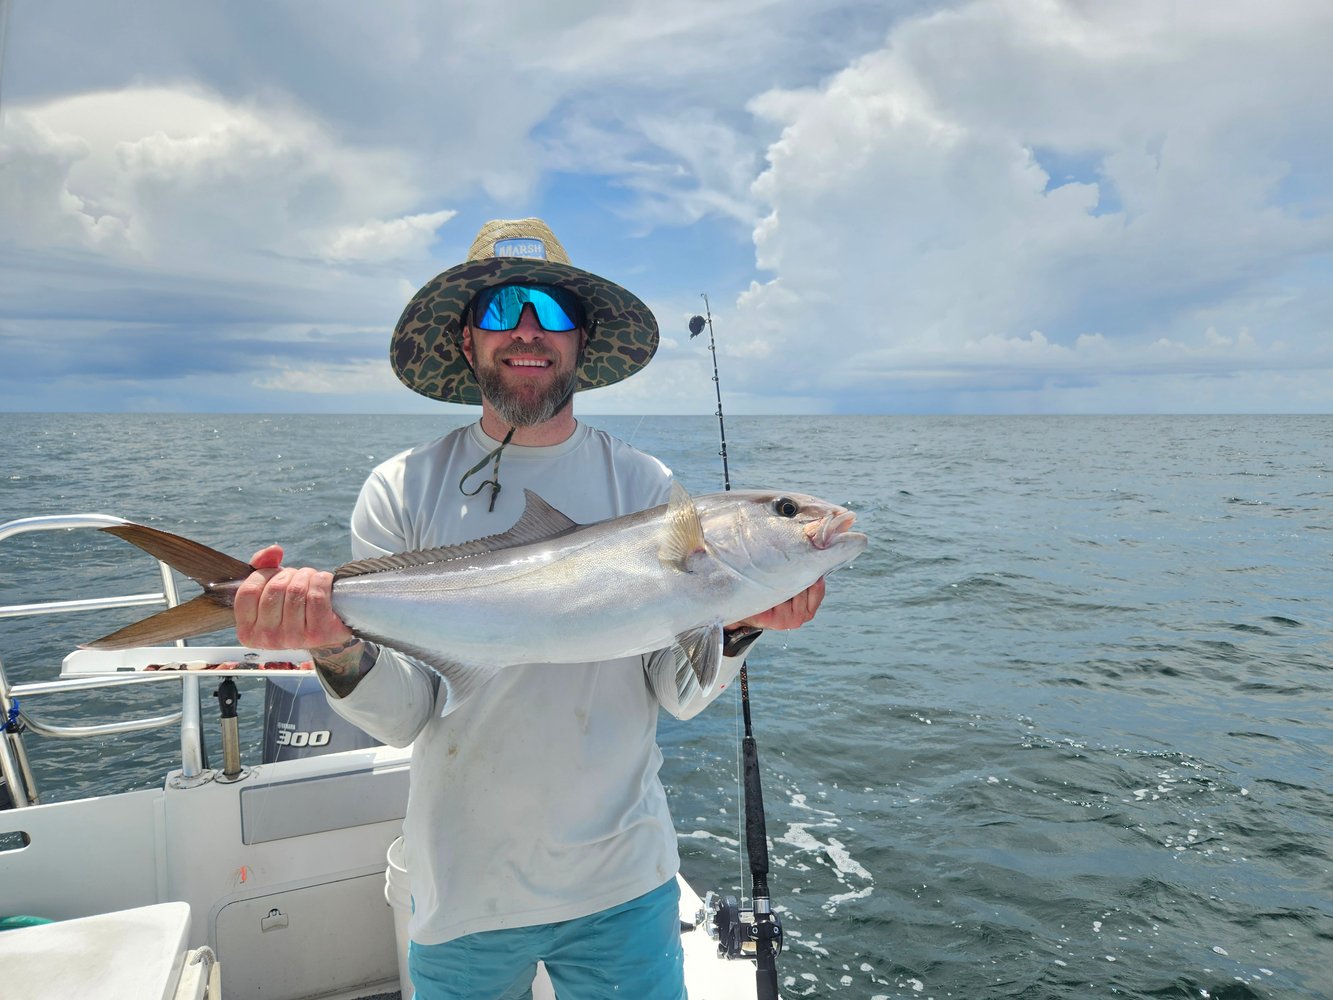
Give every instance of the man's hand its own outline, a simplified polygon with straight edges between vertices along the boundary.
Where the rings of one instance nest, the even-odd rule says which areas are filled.
[[[319,652],[345,646],[355,636],[333,612],[331,602],[333,577],[331,573],[308,568],[295,569],[281,566],[283,551],[278,545],[259,550],[250,561],[255,570],[237,589],[234,606],[238,639],[243,645],[260,649],[307,649],[317,656]]]
[[[748,625],[763,629],[790,630],[798,628],[813,618],[825,595],[825,580],[821,578],[809,588],[785,602],[769,610],[739,622],[733,623],[726,627],[733,628],[743,625]]]

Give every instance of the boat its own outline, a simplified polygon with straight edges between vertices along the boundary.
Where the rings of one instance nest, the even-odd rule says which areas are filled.
[[[313,674],[299,676],[306,651],[264,652],[235,647],[149,647],[109,652],[71,649],[51,679],[11,684],[4,670],[4,631],[0,631],[0,925],[0,991],[11,1000],[82,996],[121,1000],[408,998],[405,872],[399,863],[411,750],[380,746],[327,711],[315,718],[302,712],[327,706]],[[155,787],[43,803],[23,732],[84,741],[95,756],[97,738],[170,728],[179,730],[180,758]],[[692,1000],[731,1000],[756,996],[756,966],[740,942],[748,916],[732,899],[703,898],[679,875],[687,987]],[[112,687],[128,702],[154,684],[179,685],[180,710],[93,723],[53,722],[32,706],[52,694],[96,699]],[[172,570],[139,553],[126,552],[142,575],[154,561],[157,576],[148,591],[0,606],[0,620],[112,608],[178,604]],[[265,687],[264,703],[284,706],[266,731],[262,761],[241,761],[237,734],[238,693],[251,684]],[[106,513],[27,517],[0,525],[0,573],[5,565],[4,542],[29,533],[97,529],[124,522]],[[216,732],[199,707],[215,680],[220,706]],[[550,983],[539,966],[533,997],[552,1000]],[[215,745],[220,730],[223,759],[210,767],[204,744]]]

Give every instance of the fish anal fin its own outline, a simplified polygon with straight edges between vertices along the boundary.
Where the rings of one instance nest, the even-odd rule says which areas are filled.
[[[678,481],[673,481],[670,497],[667,506],[663,535],[659,544],[658,557],[663,566],[690,573],[690,561],[692,557],[707,550],[700,519],[692,498]]]
[[[158,613],[91,642],[82,644],[82,648],[105,649],[118,649],[158,645],[231,627],[235,624],[233,609],[211,594],[206,592],[185,603]]]
[[[428,665],[438,673],[446,685],[448,693],[441,710],[442,716],[450,713],[471,696],[484,684],[500,671],[500,667],[470,665],[458,662],[441,653],[398,640],[380,636],[356,630],[359,637],[396,651]]]
[[[723,629],[721,623],[715,622],[678,634],[671,650],[675,656],[677,689],[684,692],[688,679],[687,674],[691,674],[705,695],[710,694],[716,682],[723,654]]]
[[[464,558],[543,541],[566,534],[582,526],[552,506],[533,491],[524,490],[526,501],[524,512],[514,526],[504,532],[456,545],[419,550],[359,560],[345,564],[335,571],[335,580],[385,571],[403,569]]]

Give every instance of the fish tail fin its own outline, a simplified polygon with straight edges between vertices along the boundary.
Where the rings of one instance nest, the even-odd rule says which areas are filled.
[[[235,619],[230,604],[223,603],[219,594],[204,593],[185,603],[158,613],[91,642],[81,644],[81,648],[104,649],[120,649],[142,646],[159,645],[233,626]]]
[[[165,610],[84,645],[86,648],[117,649],[168,642],[222,629],[233,624],[232,589],[225,586],[249,575],[254,569],[248,564],[202,544],[172,533],[142,525],[127,523],[101,529],[133,544],[200,584],[205,593],[184,604]]]
[[[253,571],[253,566],[193,540],[169,532],[139,524],[126,523],[99,529],[130,542],[198,583],[207,590],[219,584],[243,579]]]

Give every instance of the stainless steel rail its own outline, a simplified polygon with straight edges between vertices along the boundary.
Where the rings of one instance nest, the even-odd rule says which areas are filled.
[[[43,602],[34,604],[0,606],[0,618],[19,617],[124,607],[143,606],[166,603],[165,595],[160,592],[109,598]]]
[[[73,692],[106,687],[123,686],[149,683],[161,679],[172,679],[169,672],[154,672],[150,673],[136,673],[114,676],[101,676],[77,677],[48,681],[27,682],[9,685],[8,690],[12,696],[27,696]]]
[[[19,708],[18,716],[27,727],[44,736],[60,738],[82,738],[142,731],[180,723],[183,779],[195,778],[203,771],[198,677],[183,673],[97,678],[84,678],[10,685],[0,660],[0,727],[9,716],[17,698],[108,687],[120,687],[160,680],[178,680],[182,686],[182,709],[171,714],[118,722],[74,726],[53,724],[35,717],[25,708]],[[162,582],[162,592],[0,606],[0,619],[149,605],[175,606],[180,602],[171,568],[159,561],[158,567]],[[0,733],[0,769],[16,808],[33,804],[38,798],[20,733]],[[0,542],[24,533],[85,528],[97,529],[126,523],[123,518],[102,514],[77,514],[23,518],[0,525]]]

